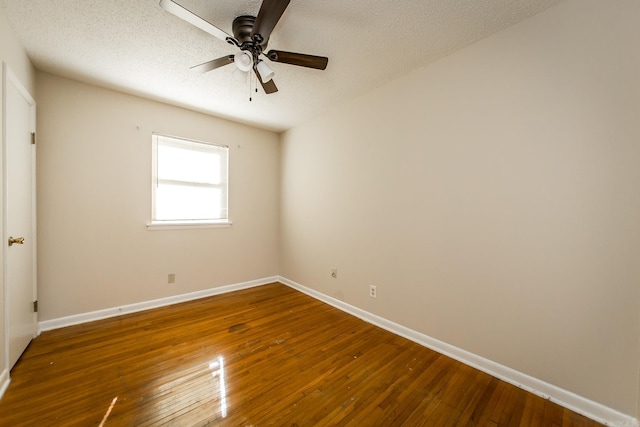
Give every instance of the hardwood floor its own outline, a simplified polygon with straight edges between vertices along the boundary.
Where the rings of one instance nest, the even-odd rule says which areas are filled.
[[[559,406],[351,316],[278,283],[153,310],[46,332],[34,340],[13,370],[11,384],[0,403],[0,426],[96,426],[217,426],[311,426],[322,425],[387,426],[595,426],[599,424]]]

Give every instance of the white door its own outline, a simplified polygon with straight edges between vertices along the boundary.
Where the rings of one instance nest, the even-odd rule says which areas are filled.
[[[4,68],[4,114],[5,118],[4,159],[4,244],[5,290],[6,334],[8,354],[8,369],[12,368],[36,333],[36,316],[33,303],[36,299],[35,226],[35,147],[32,143],[32,132],[35,132],[35,102],[5,63]]]

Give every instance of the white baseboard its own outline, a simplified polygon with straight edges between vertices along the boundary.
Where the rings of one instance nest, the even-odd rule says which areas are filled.
[[[168,297],[117,307],[73,315],[55,319],[43,321],[38,323],[38,334],[44,331],[56,329],[122,315],[146,310],[194,300],[235,291],[259,286],[279,281],[279,276],[265,278],[229,285]]]
[[[5,369],[0,374],[0,399],[2,398],[8,387],[10,383],[11,379],[10,380],[9,370]]]
[[[638,419],[632,417],[551,384],[446,343],[341,301],[299,284],[283,277],[279,277],[279,281],[284,284],[372,324],[424,346],[525,390],[562,406],[608,426],[627,427],[639,427],[640,423]]]

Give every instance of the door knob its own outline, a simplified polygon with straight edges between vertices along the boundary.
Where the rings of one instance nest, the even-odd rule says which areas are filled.
[[[8,240],[9,247],[10,246],[12,246],[14,244],[24,244],[24,237],[14,238],[11,235]]]

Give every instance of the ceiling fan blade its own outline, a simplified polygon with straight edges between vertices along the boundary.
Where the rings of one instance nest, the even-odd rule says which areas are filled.
[[[182,6],[171,0],[161,0],[159,5],[168,12],[176,16],[210,34],[224,41],[232,38],[229,34],[216,27],[202,18]]]
[[[263,0],[260,10],[256,18],[251,34],[252,39],[257,35],[262,36],[255,41],[261,44],[266,44],[272,31],[280,19],[290,2],[290,0]]]
[[[326,69],[328,62],[328,58],[324,57],[290,52],[275,50],[270,50],[266,55],[271,61],[311,68],[322,70]]]
[[[265,83],[262,79],[258,71],[254,68],[254,72],[256,75],[262,87],[266,94],[270,94],[274,93],[278,91],[277,87],[272,79]]]
[[[204,73],[234,62],[234,55],[228,55],[223,57],[206,62],[192,67],[190,69],[195,72]]]

